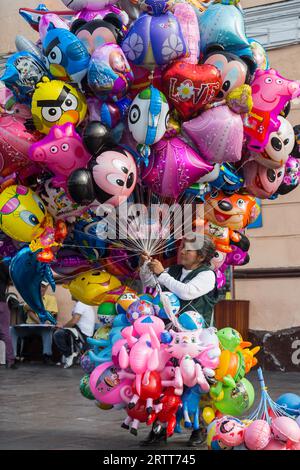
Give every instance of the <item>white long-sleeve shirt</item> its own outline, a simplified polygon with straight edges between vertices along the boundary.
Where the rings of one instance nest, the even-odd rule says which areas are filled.
[[[193,300],[202,296],[208,293],[214,289],[216,280],[214,272],[210,270],[201,272],[187,283],[181,282],[193,271],[182,268],[182,274],[180,280],[177,280],[168,273],[168,269],[157,277],[158,283],[169,291],[175,294],[180,300]],[[144,263],[140,270],[140,277],[144,287],[155,287],[156,284],[154,276],[150,271],[146,263]]]

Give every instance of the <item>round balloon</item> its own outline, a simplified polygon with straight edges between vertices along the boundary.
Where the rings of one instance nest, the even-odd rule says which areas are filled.
[[[128,379],[120,379],[118,374],[119,370],[114,366],[112,362],[107,362],[95,368],[90,377],[90,388],[95,398],[101,403],[115,405],[127,404],[133,395],[132,388],[132,381]]]
[[[82,395],[86,398],[90,400],[94,400],[95,398],[91,391],[89,383],[90,376],[88,374],[84,376],[83,377],[80,382],[80,391]]]
[[[251,383],[244,377],[236,386],[234,389],[227,387],[224,388],[224,398],[220,401],[214,402],[215,407],[222,413],[234,416],[240,416],[244,413],[250,409],[254,402],[255,394],[254,389]]]

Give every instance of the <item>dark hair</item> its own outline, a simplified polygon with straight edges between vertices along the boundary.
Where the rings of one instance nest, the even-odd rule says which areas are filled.
[[[201,249],[197,250],[198,255],[204,258],[203,263],[209,265],[211,260],[215,256],[216,248],[213,242],[209,236],[205,235],[203,237],[203,245]]]

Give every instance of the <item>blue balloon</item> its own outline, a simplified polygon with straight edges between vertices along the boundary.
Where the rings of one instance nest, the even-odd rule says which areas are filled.
[[[96,217],[89,221],[83,219],[77,222],[75,225],[73,233],[74,241],[74,245],[78,247],[81,252],[90,260],[97,260],[101,258],[105,257],[106,253],[107,242],[104,236],[101,238],[102,233],[104,235],[107,228],[105,223],[101,221],[101,218]]]
[[[47,281],[51,286],[53,291],[55,291],[55,281],[49,265],[38,261],[37,258],[37,253],[32,252],[28,246],[20,250],[11,260],[9,269],[10,271],[10,276],[18,292],[26,303],[38,316],[43,324],[47,320],[56,325],[56,321],[52,314],[45,309],[42,298],[41,291],[41,281]]]
[[[210,183],[212,187],[217,189],[222,190],[227,193],[233,194],[234,193],[243,187],[244,183],[244,178],[238,174],[236,169],[229,163],[225,163],[220,166],[220,170],[218,178]]]
[[[44,76],[51,78],[43,62],[35,55],[29,52],[23,51],[24,52],[15,53],[7,60],[4,74],[0,78],[0,80],[4,82],[5,86],[11,90],[18,102],[30,105],[35,88],[37,83],[41,81]]]
[[[292,415],[293,416],[299,416],[300,414],[300,396],[296,394],[292,393],[286,393],[282,395],[277,399],[276,403],[283,407],[286,411],[288,413]]]
[[[72,33],[66,29],[57,28],[51,23],[42,44],[46,65],[53,77],[63,80],[71,80],[72,82],[80,84],[87,73],[88,67],[90,60],[90,55],[84,44]]]

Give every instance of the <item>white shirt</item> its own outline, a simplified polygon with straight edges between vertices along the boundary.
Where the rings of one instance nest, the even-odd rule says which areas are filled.
[[[72,314],[73,315],[77,314],[80,315],[80,318],[77,324],[77,325],[82,332],[84,334],[89,337],[92,337],[94,333],[95,323],[95,313],[93,307],[92,307],[81,302],[77,302],[74,307]]]
[[[211,270],[201,272],[186,284],[182,282],[192,270],[187,270],[182,267],[182,274],[180,280],[177,280],[170,275],[167,270],[157,277],[159,284],[167,288],[171,292],[175,294],[180,300],[193,300],[202,296],[208,293],[214,289],[216,280],[215,273]],[[145,262],[140,271],[140,277],[144,287],[148,286],[155,287],[155,278]]]

